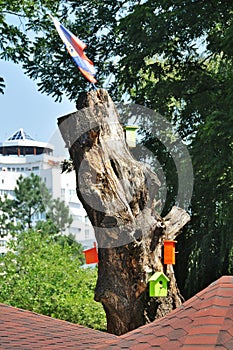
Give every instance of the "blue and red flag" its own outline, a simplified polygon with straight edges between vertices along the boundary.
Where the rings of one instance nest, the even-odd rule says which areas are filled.
[[[96,73],[93,62],[85,55],[84,50],[86,48],[86,44],[85,44],[67,29],[57,20],[52,16],[50,15],[59,34],[67,49],[69,53],[72,57],[77,65],[79,69],[87,80],[94,84],[98,81],[94,77]]]

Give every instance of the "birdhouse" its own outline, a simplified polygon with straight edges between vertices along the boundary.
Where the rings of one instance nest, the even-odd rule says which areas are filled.
[[[98,258],[98,254],[95,242],[94,245],[94,247],[84,251],[83,252],[85,255],[86,264],[92,264],[97,263],[99,262]]]
[[[124,126],[126,141],[129,147],[132,148],[136,147],[136,130],[140,127],[136,126],[132,126],[129,125],[125,126]]]
[[[167,284],[169,280],[169,279],[164,273],[160,272],[157,272],[151,276],[149,280],[149,296],[152,297],[166,297],[167,295]]]
[[[175,264],[175,243],[177,243],[177,241],[169,240],[164,240],[164,264]]]

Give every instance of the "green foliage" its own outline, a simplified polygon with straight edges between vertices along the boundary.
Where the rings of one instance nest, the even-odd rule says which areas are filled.
[[[102,306],[94,301],[94,290],[97,274],[95,269],[84,269],[80,267],[83,260],[80,253],[75,255],[72,247],[64,241],[62,245],[54,240],[50,235],[31,230],[28,232],[24,232],[19,235],[16,240],[11,242],[11,249],[7,254],[0,258],[0,302],[6,303],[14,306],[83,325],[97,329],[105,329],[105,318]]]
[[[14,191],[14,199],[10,199],[6,197],[3,199],[0,198],[0,207],[1,211],[0,218],[0,229],[2,234],[11,232],[13,234],[17,233],[19,230],[23,230],[27,228],[31,228],[33,224],[33,217],[40,214],[46,214],[47,223],[37,222],[37,229],[41,229],[44,225],[48,225],[47,229],[53,234],[61,233],[67,229],[72,222],[72,218],[69,213],[69,209],[61,199],[52,199],[52,198],[45,184],[39,176],[32,173],[29,177],[23,177],[21,174],[17,182]]]
[[[40,31],[46,24],[46,15],[47,11],[55,11],[58,9],[60,1],[37,1],[25,0],[21,1],[15,0],[9,1],[0,1],[0,33],[1,37],[0,52],[0,58],[11,60],[16,63],[26,58],[29,52],[29,48],[31,40],[28,36],[29,33],[32,29],[36,32]]]
[[[233,181],[232,163],[233,151],[233,141],[231,127],[233,120],[233,108],[232,95],[230,86],[232,81],[232,65],[224,60],[219,60],[214,68],[213,77],[218,81],[219,89],[213,97],[211,107],[206,115],[206,120],[199,128],[198,132],[192,145],[191,154],[192,154],[195,173],[195,188],[192,203],[193,218],[190,229],[185,233],[185,237],[190,244],[189,271],[187,278],[185,287],[187,296],[192,295],[195,291],[195,289],[199,290],[220,276],[232,272],[232,261],[233,237],[232,233],[233,221],[232,215],[233,205],[233,197],[232,193]],[[196,285],[194,288],[192,281],[198,276]]]
[[[117,30],[121,38],[119,69],[116,80],[122,92],[127,92],[133,101],[155,109],[172,121],[188,145],[193,160],[195,185],[190,211],[192,219],[179,240],[179,252],[177,270],[179,283],[183,293],[189,297],[223,274],[231,272],[231,263],[233,242],[232,229],[232,149],[233,141],[231,128],[232,122],[232,51],[229,46],[229,39],[232,34],[232,18],[233,8],[231,2],[218,1],[214,3],[210,2],[191,1],[160,1],[154,2],[146,1],[131,8],[132,12],[120,20]],[[168,193],[171,203],[177,192],[176,174],[172,160],[151,132],[150,122],[142,118],[141,127],[145,135],[144,144],[155,152],[168,177],[167,184],[170,190]]]
[[[14,210],[14,217],[23,224],[24,227],[30,228],[32,225],[33,216],[37,215],[36,214],[45,212],[47,204],[51,199],[49,193],[45,184],[40,177],[31,173],[30,177],[25,177],[25,178],[21,175],[17,181],[16,186],[14,190],[15,198],[12,202],[12,207]]]
[[[183,98],[185,90],[188,96],[192,96],[196,87],[204,92],[210,87],[211,79],[206,73],[205,64],[207,53],[212,57],[222,51],[227,58],[232,52],[230,43],[232,36],[232,3],[220,0],[214,2],[160,0],[155,2],[149,1],[134,1],[82,0],[77,3],[72,0],[66,1],[25,1],[21,3],[15,0],[9,4],[4,2],[0,7],[0,24],[2,41],[1,54],[3,58],[23,62],[25,71],[33,79],[39,79],[39,90],[53,95],[56,99],[60,100],[64,92],[72,99],[76,98],[78,93],[87,88],[87,84],[72,61],[62,44],[53,24],[47,14],[50,12],[60,19],[65,26],[73,32],[88,45],[88,56],[94,61],[98,71],[98,79],[100,84],[110,74],[114,75],[112,86],[115,96],[127,91],[137,103],[142,103],[155,108],[159,108],[162,114],[167,108],[167,103],[174,94],[177,100]],[[202,57],[199,51],[205,52]],[[149,81],[153,77],[155,82]]]
[[[82,264],[86,263],[85,262],[85,258],[83,253],[83,249],[82,245],[78,242],[76,241],[75,236],[75,235],[70,234],[68,235],[59,235],[54,237],[55,241],[55,242],[59,243],[62,247],[64,247],[68,245],[70,249],[73,256],[78,256]],[[46,230],[45,232],[47,232]]]
[[[14,209],[12,205],[12,200],[7,198],[6,195],[4,199],[3,200],[0,196],[0,236],[3,237],[9,234],[13,236],[18,232],[22,230],[22,225],[21,223],[16,221],[14,217]]]
[[[71,224],[73,220],[69,213],[69,208],[64,205],[64,201],[63,201],[58,198],[57,198],[50,202],[50,204],[47,213],[47,218],[51,220],[54,223],[58,230],[58,232],[62,232],[66,230]]]

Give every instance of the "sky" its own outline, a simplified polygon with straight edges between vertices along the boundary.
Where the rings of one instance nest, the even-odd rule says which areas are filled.
[[[0,94],[0,118],[1,122],[0,127],[0,142],[4,141],[16,131],[20,128],[23,128],[30,136],[38,141],[50,142],[50,141],[54,134],[58,132],[57,123],[57,118],[75,111],[75,103],[68,100],[68,98],[64,97],[61,103],[55,102],[53,98],[39,92],[36,82],[27,77],[20,66],[13,63],[0,60],[0,76],[4,78],[6,86],[4,90],[4,95]]]

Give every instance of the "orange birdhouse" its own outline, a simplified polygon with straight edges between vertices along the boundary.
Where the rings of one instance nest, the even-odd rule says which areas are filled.
[[[168,240],[164,240],[164,264],[175,264],[175,243],[177,243],[177,241]]]
[[[94,245],[94,247],[84,251],[83,252],[85,255],[86,264],[92,264],[97,263],[99,262],[98,258],[98,254],[95,242]]]

